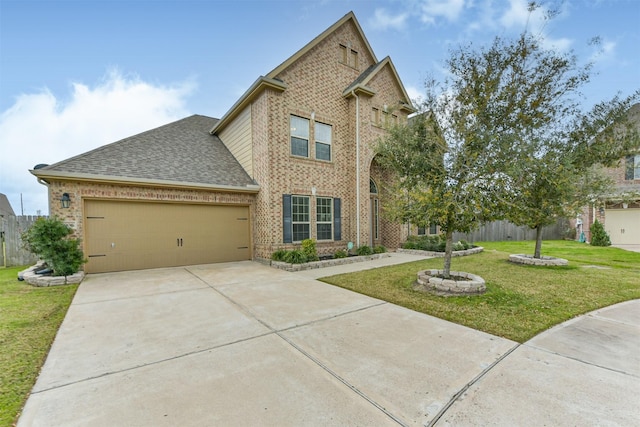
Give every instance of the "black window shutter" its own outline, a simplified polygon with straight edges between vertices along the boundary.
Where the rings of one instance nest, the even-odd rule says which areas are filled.
[[[283,196],[283,243],[292,243],[292,218],[291,199],[291,195],[285,194]]]
[[[340,241],[341,239],[341,198],[333,198],[334,218],[334,241]]]
[[[633,180],[634,178],[634,155],[628,155],[627,157],[626,155],[625,170],[625,180]]]

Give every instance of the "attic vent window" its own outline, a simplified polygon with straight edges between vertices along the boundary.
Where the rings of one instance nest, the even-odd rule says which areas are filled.
[[[358,52],[354,50],[350,47],[350,43],[349,42],[349,46],[340,44],[340,51],[339,62],[343,64],[347,65],[355,69],[358,69]]]

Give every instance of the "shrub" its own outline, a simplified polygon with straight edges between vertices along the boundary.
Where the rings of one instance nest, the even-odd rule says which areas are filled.
[[[344,250],[337,250],[334,254],[334,258],[337,259],[346,258],[348,255],[346,251]]]
[[[358,256],[364,256],[371,255],[373,254],[373,250],[369,246],[365,245],[358,247],[356,252]]]
[[[287,262],[293,264],[300,264],[304,263],[308,261],[306,254],[301,250],[293,250],[287,252],[284,258],[284,262]]]
[[[409,236],[406,241],[402,246],[405,249],[412,249],[437,252],[445,252],[446,240],[443,235],[426,235],[424,236]],[[473,245],[463,239],[458,242],[454,243],[453,249],[454,251],[465,250],[473,247]]]
[[[318,257],[315,240],[311,239],[306,239],[302,241],[302,251],[305,255],[307,259],[307,261],[316,261],[319,259]]]
[[[610,236],[606,232],[602,224],[596,219],[591,227],[591,246],[611,246]]]
[[[57,218],[47,218],[41,217],[25,232],[21,236],[26,249],[38,256],[46,262],[56,276],[66,276],[78,272],[82,264],[86,262],[81,249],[79,240],[69,237],[73,231],[70,227]]]
[[[386,253],[387,251],[386,247],[382,245],[378,245],[373,248],[373,253],[376,254]]]
[[[284,260],[288,252],[287,250],[281,250],[283,249],[275,251],[270,258],[275,261],[284,262]]]

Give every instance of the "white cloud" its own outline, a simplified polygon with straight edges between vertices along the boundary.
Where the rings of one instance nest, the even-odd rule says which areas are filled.
[[[406,86],[405,88],[410,99],[413,101],[414,107],[417,107],[424,99],[424,95],[423,91],[419,89],[414,86]]]
[[[25,214],[33,215],[39,211],[43,214],[48,213],[47,190],[27,171],[39,163],[51,164],[118,140],[190,115],[185,106],[185,100],[195,88],[195,83],[188,81],[171,86],[154,85],[143,81],[136,77],[125,76],[113,70],[98,84],[93,87],[80,83],[73,83],[68,101],[61,101],[47,89],[35,93],[19,95],[14,104],[0,115],[0,192],[5,193],[17,214],[21,212],[19,194],[23,194]]]
[[[451,22],[456,21],[462,12],[465,6],[465,0],[423,0],[420,5],[421,21],[432,25],[438,17],[443,17]]]
[[[385,8],[381,8],[375,10],[374,17],[370,19],[369,23],[371,27],[375,29],[382,30],[392,29],[399,30],[403,30],[405,27],[407,19],[409,15],[405,13],[394,15],[389,14]]]

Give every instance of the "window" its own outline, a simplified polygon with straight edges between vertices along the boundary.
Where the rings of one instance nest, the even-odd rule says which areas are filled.
[[[314,134],[316,150],[316,159],[330,161],[331,159],[331,150],[332,126],[317,122],[316,121],[314,129]]]
[[[373,107],[372,109],[372,113],[371,120],[372,124],[376,126],[379,126],[380,122],[380,112],[378,108]]]
[[[378,193],[378,189],[376,184],[374,180],[370,178],[370,193],[372,194],[376,194]]]
[[[290,120],[291,148],[291,154],[295,156],[309,157],[309,121],[310,120],[291,115]]]
[[[300,242],[305,239],[311,238],[310,196],[300,196],[287,194],[283,194],[283,243],[293,243]],[[318,197],[316,200],[316,215],[315,220],[316,234],[314,237],[318,240],[330,240],[339,241],[342,239],[341,234],[341,198]]]
[[[373,238],[376,240],[380,239],[379,238],[379,201],[377,198],[373,199],[373,210],[372,214],[373,218],[372,217],[373,225]]]
[[[636,180],[640,179],[640,154],[635,155],[631,155],[627,156],[625,164],[626,168],[625,176],[625,180]]]
[[[292,235],[293,241],[301,241],[310,238],[310,211],[309,196],[291,196],[292,222]]]
[[[428,233],[429,235],[433,235],[437,234],[437,225],[433,223],[432,222],[429,226]],[[425,235],[427,234],[427,230],[425,226],[418,226],[417,233],[419,235]]]
[[[344,64],[357,69],[358,67],[358,53],[354,50],[349,47],[344,45],[340,45],[340,52],[339,61]]]
[[[332,208],[333,200],[330,198],[322,198],[318,197],[316,201],[316,212],[317,240],[332,240],[332,227],[333,221]]]

